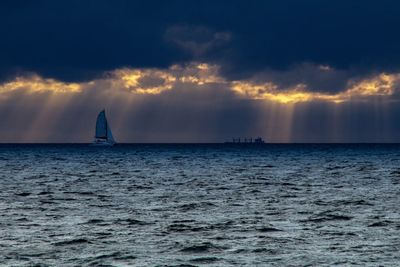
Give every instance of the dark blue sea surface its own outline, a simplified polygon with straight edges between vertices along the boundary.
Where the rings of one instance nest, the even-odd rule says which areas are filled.
[[[0,266],[400,266],[400,145],[222,145],[155,145],[119,145],[107,148],[84,145],[0,145]]]

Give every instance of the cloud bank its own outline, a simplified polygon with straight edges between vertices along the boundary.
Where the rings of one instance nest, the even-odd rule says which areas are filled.
[[[163,1],[151,0],[143,2],[131,1],[81,1],[77,0],[65,1],[40,0],[31,3],[21,0],[5,1],[0,2],[0,79],[9,79],[22,72],[35,72],[41,76],[69,82],[91,80],[106,72],[121,68],[166,68],[175,64],[185,64],[196,61],[220,65],[222,75],[234,80],[246,79],[257,73],[267,70],[284,71],[303,64],[333,67],[337,72],[336,78],[346,79],[348,75],[357,76],[385,72],[398,72],[400,68],[400,36],[396,34],[400,19],[398,15],[400,3],[392,0],[376,1],[318,1],[312,0],[254,1],[250,3],[237,0],[227,1],[221,0],[190,3],[182,0]],[[341,91],[343,83],[331,78],[331,83],[323,85],[324,90]],[[309,76],[316,84],[322,81]]]

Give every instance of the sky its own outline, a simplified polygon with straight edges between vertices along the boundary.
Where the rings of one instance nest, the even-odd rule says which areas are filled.
[[[130,1],[78,0],[61,1],[39,0],[35,1],[3,0],[0,4],[0,142],[92,142],[96,116],[104,107],[116,142],[155,142],[223,142],[235,137],[263,137],[266,141],[276,143],[307,142],[400,142],[400,35],[398,29],[400,22],[400,1],[317,0],[243,1],[230,0],[178,1]]]

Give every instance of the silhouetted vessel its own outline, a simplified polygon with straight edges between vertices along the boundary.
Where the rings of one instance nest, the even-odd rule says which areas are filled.
[[[225,144],[255,144],[259,145],[261,144],[265,144],[265,141],[260,137],[254,138],[256,139],[250,138],[245,138],[241,139],[240,137],[238,138],[232,138],[232,141],[225,142]]]
[[[114,139],[108,122],[106,117],[105,110],[103,110],[97,115],[95,134],[95,138],[92,144],[92,145],[97,146],[112,146],[116,143]]]

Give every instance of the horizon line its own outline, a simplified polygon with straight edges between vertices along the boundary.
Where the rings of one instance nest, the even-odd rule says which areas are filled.
[[[238,143],[212,142],[124,142],[114,144],[116,145],[220,145],[250,145],[254,146],[273,145],[287,145],[298,144],[303,145],[308,144],[306,145],[331,144],[335,144],[339,145],[344,144],[400,144],[400,140],[399,142],[266,142],[261,144],[253,143],[244,143],[246,142]],[[92,142],[0,142],[0,145],[88,145],[92,144]]]

